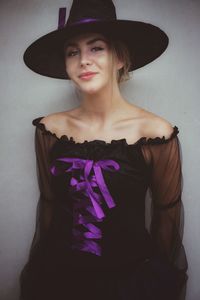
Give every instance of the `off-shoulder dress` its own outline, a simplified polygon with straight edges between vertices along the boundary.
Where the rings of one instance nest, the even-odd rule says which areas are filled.
[[[164,137],[150,138],[142,137],[133,144],[128,144],[125,138],[108,142],[96,139],[91,141],[77,142],[71,137],[64,135],[58,139],[55,133],[50,132],[40,121],[43,117],[32,120],[35,127],[35,143],[37,174],[40,194],[37,206],[35,233],[32,242],[28,259],[20,274],[20,300],[154,300],[174,300],[183,299],[187,280],[187,259],[182,241],[183,231],[183,203],[181,198],[182,188],[182,178],[180,144],[178,136],[179,129],[174,125],[172,135],[168,138]]]

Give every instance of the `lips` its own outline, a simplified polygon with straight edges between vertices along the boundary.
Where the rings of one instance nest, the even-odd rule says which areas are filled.
[[[87,72],[80,74],[80,76],[79,77],[83,79],[91,78],[92,77],[98,73],[95,72]]]

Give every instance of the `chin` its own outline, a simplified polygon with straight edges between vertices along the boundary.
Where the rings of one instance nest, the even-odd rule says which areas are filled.
[[[79,86],[79,88],[81,91],[83,93],[93,95],[91,94],[96,94],[102,91],[105,86],[101,85],[93,85],[89,86],[85,87],[87,86]]]

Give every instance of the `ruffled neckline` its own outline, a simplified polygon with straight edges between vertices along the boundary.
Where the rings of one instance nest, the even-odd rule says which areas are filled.
[[[45,117],[44,116],[33,119],[32,124],[38,128],[43,132],[48,135],[55,137],[56,140],[61,141],[65,141],[72,144],[81,145],[88,145],[93,144],[91,145],[99,144],[107,146],[115,144],[123,144],[127,146],[134,146],[150,144],[162,144],[166,143],[178,135],[179,131],[178,127],[176,126],[173,127],[173,131],[170,136],[169,138],[165,138],[165,136],[161,137],[150,138],[144,137],[139,138],[136,142],[129,144],[128,143],[126,138],[118,139],[113,139],[109,142],[99,139],[94,139],[89,141],[85,140],[82,142],[75,141],[74,137],[70,136],[69,136],[65,134],[60,137],[59,137],[54,133],[50,131],[46,128],[45,124],[41,123],[40,124],[40,120]]]

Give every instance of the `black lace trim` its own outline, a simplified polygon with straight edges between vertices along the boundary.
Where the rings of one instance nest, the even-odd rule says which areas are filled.
[[[119,139],[115,140],[116,139],[111,140],[111,142],[107,142],[103,140],[95,139],[90,141],[86,140],[83,142],[76,142],[73,137],[70,137],[66,135],[62,135],[59,139],[55,133],[53,133],[47,129],[43,123],[40,123],[40,120],[45,117],[38,117],[32,121],[32,124],[42,130],[44,134],[48,134],[55,137],[58,140],[66,141],[73,144],[83,145],[90,144],[100,144],[108,146],[108,145],[119,144],[123,144],[127,146],[133,146],[151,144],[162,144],[166,143],[178,135],[179,131],[177,126],[173,126],[173,131],[170,137],[166,139],[164,135],[161,139],[160,137],[152,138],[142,137],[138,139],[135,143],[129,144],[127,142],[126,138]]]

